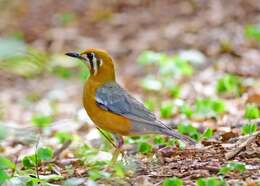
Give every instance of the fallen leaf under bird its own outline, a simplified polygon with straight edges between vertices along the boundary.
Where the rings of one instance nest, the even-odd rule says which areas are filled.
[[[90,71],[90,76],[85,83],[83,94],[83,103],[88,115],[98,128],[108,131],[112,133],[117,143],[115,152],[113,153],[112,162],[116,161],[123,143],[123,136],[149,134],[161,134],[170,136],[181,140],[187,142],[191,145],[195,145],[194,141],[188,137],[180,134],[173,130],[157,119],[155,115],[146,109],[143,104],[138,101],[133,97],[116,82],[114,61],[110,55],[105,51],[100,49],[90,48],[80,53],[74,52],[65,53],[67,55],[82,60],[88,67]]]

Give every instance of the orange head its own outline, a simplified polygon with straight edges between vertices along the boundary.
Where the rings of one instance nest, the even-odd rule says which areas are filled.
[[[106,51],[99,49],[94,48],[90,48],[88,49],[81,52],[82,53],[72,52],[66,53],[68,56],[77,58],[83,61],[88,67],[90,71],[91,77],[96,79],[100,81],[114,81],[115,79],[115,73],[113,61],[111,57]]]

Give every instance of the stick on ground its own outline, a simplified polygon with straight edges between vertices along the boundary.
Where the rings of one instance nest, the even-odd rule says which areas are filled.
[[[228,152],[225,154],[225,158],[228,160],[234,158],[241,150],[254,141],[255,138],[260,135],[260,131],[257,132],[249,136],[248,137],[244,142],[240,143],[242,142],[239,142],[241,141],[237,142],[242,144],[235,145],[237,146],[232,150]]]

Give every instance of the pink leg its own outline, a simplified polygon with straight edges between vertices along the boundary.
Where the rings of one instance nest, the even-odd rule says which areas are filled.
[[[121,147],[123,146],[124,142],[124,140],[122,136],[115,134],[113,134],[113,136],[117,144],[117,148],[115,150],[113,154],[112,160],[111,160],[113,164],[117,161],[118,156],[121,151]]]

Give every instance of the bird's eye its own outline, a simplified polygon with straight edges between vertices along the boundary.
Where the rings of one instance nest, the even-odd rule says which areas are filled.
[[[92,60],[94,56],[94,54],[92,53],[87,53],[87,56],[89,60]]]

